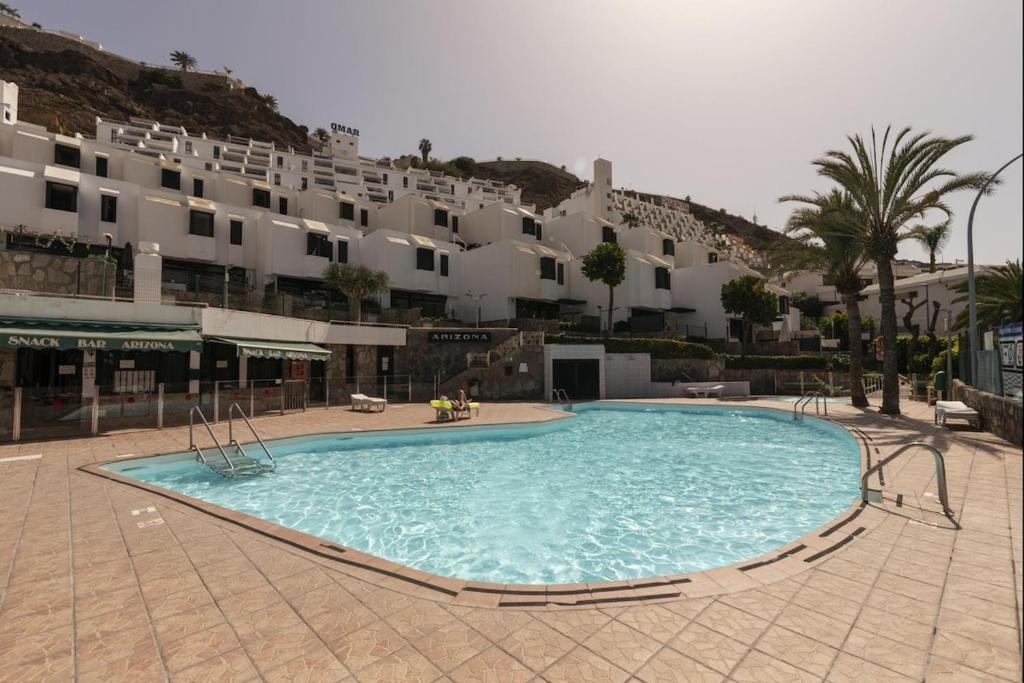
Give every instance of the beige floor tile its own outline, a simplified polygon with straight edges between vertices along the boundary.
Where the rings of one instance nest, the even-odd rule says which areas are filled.
[[[749,645],[753,643],[769,625],[769,621],[717,601],[694,619],[697,623]]]
[[[399,681],[410,683],[425,683],[437,679],[442,672],[425,658],[410,647],[406,646],[372,664],[356,673],[356,679],[362,683],[389,683]]]
[[[749,649],[747,645],[694,622],[684,628],[676,638],[668,643],[670,647],[722,674],[728,674],[735,666],[745,656]]]
[[[559,681],[585,683],[621,683],[630,677],[627,672],[582,646],[577,646],[544,672],[543,677],[550,681]]]
[[[532,620],[497,643],[500,647],[534,671],[539,673],[547,668],[575,646],[575,642],[552,628],[536,620]]]
[[[834,662],[826,679],[830,683],[865,683],[869,681],[873,683],[914,683],[914,679],[841,651]]]
[[[725,680],[723,675],[691,658],[684,655],[666,646],[657,653],[647,663],[636,675],[641,680],[656,683],[719,683]]]
[[[779,626],[773,625],[763,634],[754,647],[773,658],[783,661],[797,668],[823,678],[839,651],[825,644]]]
[[[661,647],[659,642],[635,629],[617,621],[611,621],[583,642],[584,646],[621,668],[631,673],[635,672]]]
[[[457,683],[527,683],[535,678],[534,673],[529,669],[500,649],[492,646],[469,660],[450,673],[449,677]]]
[[[911,647],[890,638],[855,627],[852,631],[842,647],[843,651],[900,673],[912,678],[919,679],[923,677],[928,656],[926,651]]]
[[[821,681],[819,677],[798,669],[784,662],[757,651],[751,651],[731,674],[731,680],[741,683],[809,683]]]

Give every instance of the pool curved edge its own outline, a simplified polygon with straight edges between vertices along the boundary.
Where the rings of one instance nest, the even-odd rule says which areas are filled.
[[[177,454],[166,453],[107,460],[78,466],[81,471],[158,495],[219,520],[281,542],[312,555],[325,564],[359,579],[390,589],[466,606],[533,609],[578,608],[725,595],[778,582],[812,568],[881,522],[883,514],[877,509],[857,501],[835,518],[795,540],[759,556],[702,571],[628,580],[572,584],[504,584],[465,580],[434,574],[404,565],[243,513],[134,479],[104,468],[110,464]],[[443,427],[437,429],[464,428],[484,429],[543,423],[574,417],[572,412],[540,406],[538,410],[562,413],[541,421]],[[862,473],[871,456],[864,434],[829,418],[829,422],[845,429],[859,445]],[[405,429],[322,433],[370,435]],[[789,413],[786,409],[758,404],[761,409]],[[286,438],[306,438],[319,434],[313,433]],[[634,403],[667,403],[663,401],[643,400]]]

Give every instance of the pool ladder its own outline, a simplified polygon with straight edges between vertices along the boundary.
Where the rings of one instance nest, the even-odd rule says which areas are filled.
[[[819,404],[819,398],[823,407],[824,416],[828,416],[827,401],[827,396],[818,390],[805,393],[802,397],[798,399],[794,405],[793,412],[793,420],[802,420],[804,416],[806,409],[813,399],[817,416],[822,414],[822,408]]]
[[[558,388],[553,391],[553,399],[561,405],[565,405],[568,410],[572,410],[572,403],[565,389]]]
[[[277,464],[266,445],[256,432],[240,407],[235,402],[229,409],[229,450],[233,445],[236,453],[231,457],[217,438],[198,404],[192,407],[189,414],[189,450],[195,452],[197,460],[224,477],[229,477],[252,475],[274,471]],[[239,414],[267,456],[267,460],[254,459],[247,455],[239,442],[233,438],[233,422],[235,411]],[[209,458],[194,440],[195,417],[197,414],[220,455],[220,458]]]
[[[953,511],[950,507],[944,458],[943,454],[935,447],[923,442],[913,442],[905,445],[867,469],[861,479],[861,498],[863,503],[880,502],[882,495],[881,490],[869,488],[869,477],[877,471],[881,474],[882,468],[907,451],[920,448],[928,451],[933,455],[936,473],[936,481],[939,499],[944,515],[948,518],[959,528]]]

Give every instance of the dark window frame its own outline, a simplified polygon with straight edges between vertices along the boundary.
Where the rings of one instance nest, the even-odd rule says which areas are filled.
[[[449,277],[449,254],[444,253],[440,253],[439,258],[439,273],[441,277]]]
[[[418,247],[416,250],[416,269],[426,271],[433,272],[435,269],[435,259],[434,257],[435,251],[432,249],[424,247]]]
[[[100,194],[100,222],[117,223],[117,195]]]
[[[340,264],[347,264],[349,261],[349,243],[347,239],[339,239],[337,242],[337,262]]]
[[[55,210],[77,213],[78,186],[50,181],[46,182],[45,208]],[[60,199],[62,197],[70,197],[70,200],[66,202]]]
[[[108,177],[109,169],[109,161],[108,157],[97,155],[95,159],[95,175],[99,177]]]
[[[341,201],[343,202],[339,202],[339,219],[345,220],[354,221],[355,213],[355,206],[353,203]]]
[[[368,227],[369,217],[369,211],[364,208],[360,208],[360,225],[364,227]]]
[[[255,207],[270,209],[271,203],[271,194],[269,190],[260,188],[253,187],[252,190],[252,205]]]
[[[278,196],[278,213],[282,215],[288,215],[288,196]]]
[[[229,243],[232,245],[242,245],[244,237],[244,222],[236,219],[231,219],[229,223]]]
[[[59,143],[55,143],[54,148],[54,164],[61,166],[79,169],[81,166],[81,148]]]
[[[540,258],[540,279],[545,280],[557,281],[557,263],[555,258],[544,256]]]
[[[668,268],[662,267],[655,267],[655,289],[671,290],[671,274]]]
[[[333,259],[332,247],[329,235],[321,233],[308,232],[307,236],[306,255],[313,256],[326,257],[329,261]]]
[[[202,237],[213,238],[215,234],[215,214],[210,212],[191,209],[189,212],[189,234]],[[199,216],[203,217],[201,221],[196,221]]]
[[[181,189],[181,171],[168,168],[161,168],[161,187],[178,191]]]
[[[193,192],[192,196],[199,198],[204,198],[205,192],[205,178],[193,177]]]
[[[617,243],[617,236],[613,227],[609,226],[602,226],[602,243]]]
[[[662,240],[662,245],[663,255],[670,256],[675,256],[675,243],[671,238],[666,238]]]
[[[561,285],[565,285],[565,264],[562,262],[558,262],[556,270],[556,280],[557,284]]]
[[[449,213],[446,209],[435,208],[434,213],[434,225],[441,227],[448,227],[449,223]]]
[[[533,218],[526,216],[522,216],[522,234],[526,234],[536,237],[537,223]]]

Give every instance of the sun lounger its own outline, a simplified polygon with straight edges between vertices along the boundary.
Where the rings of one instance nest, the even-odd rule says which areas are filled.
[[[430,406],[436,410],[436,421],[442,421],[459,419],[462,416],[471,417],[471,412],[475,411],[477,416],[479,416],[479,411],[480,403],[472,401],[468,402],[466,407],[460,410],[456,409],[450,400],[435,400],[430,401]]]
[[[960,401],[937,401],[935,405],[934,422],[943,426],[946,426],[947,419],[951,418],[963,420],[976,429],[980,429],[980,416],[978,412]]]
[[[693,386],[685,388],[686,393],[691,397],[696,398],[721,397],[722,391],[726,388],[721,384],[710,386],[711,387],[699,386]]]
[[[360,410],[367,411],[376,410],[383,412],[387,405],[387,399],[370,397],[360,393],[350,395],[352,410]]]

